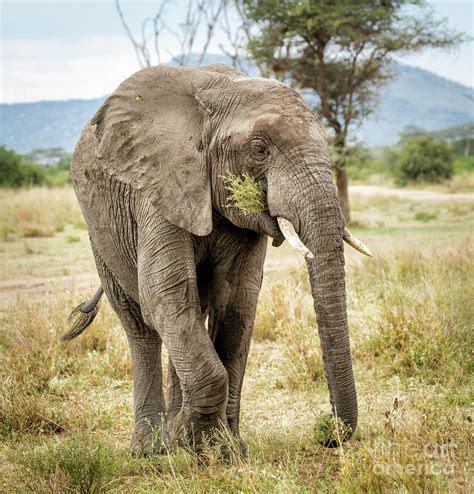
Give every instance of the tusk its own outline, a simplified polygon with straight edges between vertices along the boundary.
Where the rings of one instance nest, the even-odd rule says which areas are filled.
[[[280,229],[283,235],[290,245],[292,247],[302,254],[303,254],[305,258],[312,259],[314,258],[313,254],[310,251],[303,243],[296,232],[294,227],[290,221],[286,219],[281,217],[277,217],[277,221]]]
[[[370,257],[373,257],[373,254],[371,252],[363,243],[353,236],[347,228],[344,229],[343,238],[345,242],[346,242],[355,249],[360,252]]]

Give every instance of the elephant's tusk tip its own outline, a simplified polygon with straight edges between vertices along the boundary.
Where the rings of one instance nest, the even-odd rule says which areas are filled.
[[[362,242],[352,235],[350,231],[346,228],[344,229],[343,238],[345,242],[346,242],[355,249],[360,252],[370,257],[373,257],[373,254],[368,247],[363,244]]]

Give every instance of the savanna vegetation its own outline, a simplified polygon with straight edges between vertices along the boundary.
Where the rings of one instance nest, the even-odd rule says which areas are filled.
[[[128,447],[132,426],[132,388],[130,362],[125,335],[106,301],[89,331],[68,345],[60,343],[69,310],[91,294],[98,283],[83,221],[70,187],[1,191],[0,208],[2,278],[0,282],[0,383],[0,491],[5,492],[436,492],[469,492],[472,480],[472,371],[474,274],[472,233],[474,202],[470,196],[438,192],[436,197],[421,200],[404,197],[352,194],[354,232],[372,248],[375,258],[364,258],[352,251],[346,251],[348,304],[353,354],[360,406],[360,426],[354,438],[338,449],[326,449],[319,444],[331,425],[325,420],[329,407],[314,313],[303,262],[286,244],[277,249],[269,247],[266,270],[244,389],[242,425],[250,447],[250,457],[224,464],[210,447],[202,459],[182,449],[169,456],[133,458]]]
[[[447,141],[445,134],[451,129],[445,129],[439,132],[427,132],[420,129],[410,131],[402,134],[399,143],[391,147],[368,149],[357,145],[348,148],[346,159],[347,172],[351,180],[356,183],[384,184],[389,186],[422,188],[428,186],[432,188],[454,192],[468,192],[474,190],[474,141],[472,137],[472,126],[462,126],[457,130],[465,132],[469,128],[469,135],[464,137],[457,135],[451,142]]]
[[[69,177],[69,170],[71,158],[68,154],[62,151],[63,155],[60,160],[54,164],[46,165],[40,165],[34,161],[36,155],[31,154],[24,156],[17,153],[0,145],[0,188],[14,188],[27,187],[39,185],[55,186],[67,184]],[[48,149],[43,151],[47,153]]]
[[[347,146],[345,153],[345,165],[349,179],[355,183],[366,183],[402,187],[420,187],[436,185],[438,189],[453,192],[468,192],[474,190],[474,144],[472,125],[465,125],[429,132],[416,128],[407,129],[401,134],[399,143],[391,147],[375,148],[370,149],[360,145]],[[41,150],[23,156],[0,146],[0,187],[6,189],[26,188],[38,185],[49,187],[68,185],[71,156],[62,150]],[[52,151],[57,159],[55,164],[40,165],[32,161],[40,157],[48,157]],[[232,188],[235,180],[240,181],[240,177],[226,177],[228,187]],[[338,150],[333,146],[331,156],[333,163],[338,159]],[[4,230],[0,230],[0,234],[4,235]]]

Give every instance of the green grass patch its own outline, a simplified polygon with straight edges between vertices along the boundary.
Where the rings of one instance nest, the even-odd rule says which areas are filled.
[[[331,444],[335,444],[340,447],[351,434],[352,428],[343,422],[342,420],[331,415],[325,415],[318,420],[314,427],[314,437],[316,442],[323,445]]]
[[[437,218],[437,214],[432,213],[428,213],[421,211],[419,212],[417,212],[414,216],[414,218],[416,221],[427,222],[434,220]]]

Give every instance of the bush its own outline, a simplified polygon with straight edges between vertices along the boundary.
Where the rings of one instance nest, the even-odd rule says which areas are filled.
[[[398,164],[399,178],[401,183],[406,183],[412,181],[421,181],[434,183],[451,178],[454,172],[453,161],[453,155],[448,145],[442,141],[436,141],[430,136],[423,136],[410,139],[405,143],[400,153]]]
[[[39,165],[30,161],[34,159],[33,155],[22,156],[13,151],[0,146],[0,187],[8,187],[13,188],[28,187],[36,185],[59,186],[66,185],[69,181],[69,172],[71,159],[71,155],[64,154],[57,165]]]
[[[47,180],[45,172],[39,166],[25,162],[23,158],[13,151],[9,150],[2,146],[0,146],[0,186],[5,187],[12,187],[16,188],[24,186],[39,185],[45,184]]]

